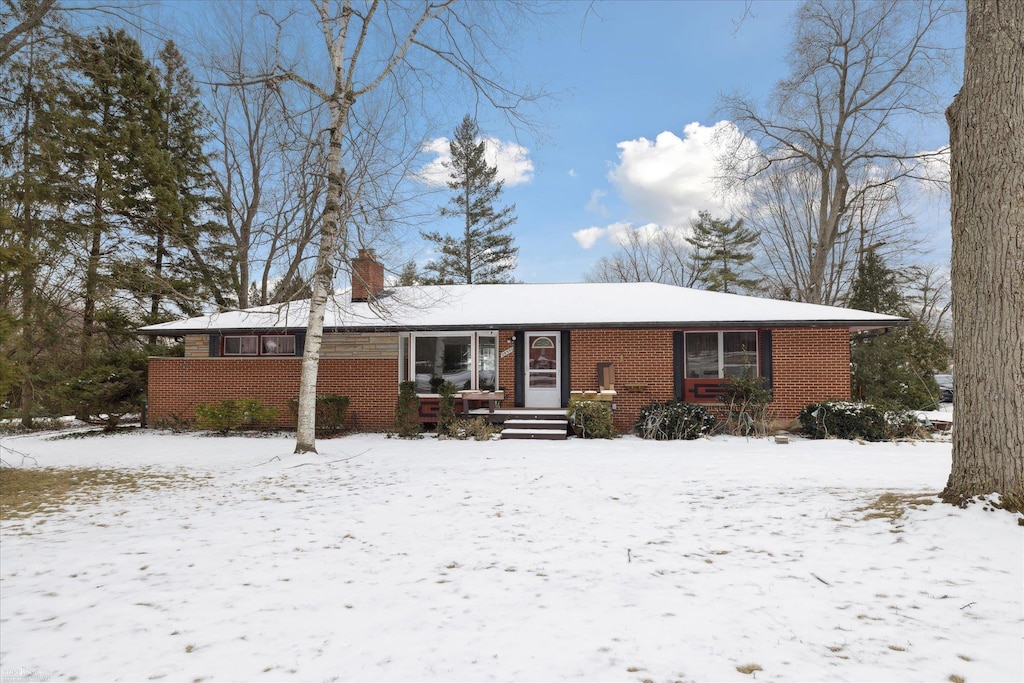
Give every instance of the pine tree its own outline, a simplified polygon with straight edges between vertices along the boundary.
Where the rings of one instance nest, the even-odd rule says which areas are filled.
[[[758,283],[755,279],[744,277],[743,269],[753,258],[751,247],[758,239],[757,233],[743,227],[743,219],[733,221],[712,218],[708,211],[701,211],[697,220],[692,221],[693,235],[686,239],[695,249],[694,259],[703,274],[701,279],[705,289],[727,293],[751,289]]]
[[[68,77],[59,44],[37,26],[28,32],[25,47],[4,64],[0,78],[0,178],[0,360],[0,402],[16,406],[27,428],[40,405],[48,401],[47,390],[66,369],[68,331],[67,261],[74,234],[73,223],[67,220],[66,208],[72,199],[65,176],[68,143],[74,136],[68,120],[65,83]]]
[[[863,254],[851,292],[850,306],[858,309],[910,318],[908,326],[881,335],[876,332],[860,333],[854,337],[851,351],[853,396],[874,403],[894,403],[909,409],[923,409],[935,406],[938,398],[938,389],[933,375],[948,366],[949,352],[943,340],[931,334],[908,304],[896,275],[872,248]]]
[[[450,170],[448,186],[453,192],[450,202],[453,208],[442,207],[441,216],[463,218],[463,231],[460,239],[435,231],[422,233],[422,237],[435,245],[440,253],[439,258],[426,264],[425,270],[433,274],[426,278],[431,284],[474,284],[511,282],[518,249],[513,244],[513,236],[506,231],[516,220],[514,205],[494,210],[503,190],[503,181],[497,180],[497,167],[489,165],[485,158],[485,143],[480,139],[480,131],[476,121],[467,114],[450,142],[451,160],[445,164]]]

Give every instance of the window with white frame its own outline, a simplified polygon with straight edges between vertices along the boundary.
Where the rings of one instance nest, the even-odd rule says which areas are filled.
[[[223,356],[294,356],[296,351],[295,335],[282,335],[278,334],[264,335],[254,334],[250,335],[223,335]]]
[[[686,377],[692,379],[724,378],[742,376],[759,376],[757,337],[757,331],[718,331],[714,332],[686,332],[685,340]]]
[[[435,333],[413,333],[401,336],[399,344],[399,381],[410,379],[415,382],[417,394],[437,395],[439,386],[446,381],[453,383],[458,391],[474,390],[485,391],[495,391],[498,385],[498,372],[497,335],[491,332],[439,332]]]

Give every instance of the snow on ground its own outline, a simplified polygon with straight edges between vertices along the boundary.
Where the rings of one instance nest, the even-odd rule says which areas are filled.
[[[788,444],[723,437],[693,442],[654,443],[627,437],[613,441],[513,442],[404,441],[366,434],[319,442],[321,456],[292,456],[290,437],[229,438],[147,432],[103,438],[49,441],[37,436],[4,437],[3,445],[32,456],[39,466],[98,466],[183,475],[175,487],[122,491],[65,506],[62,512],[4,521],[0,549],[0,665],[5,680],[168,681],[386,680],[773,681],[1012,681],[1024,680],[1024,531],[1008,513],[923,504],[895,520],[867,509],[882,493],[935,494],[945,482],[951,460],[949,443],[866,444],[798,439]]]

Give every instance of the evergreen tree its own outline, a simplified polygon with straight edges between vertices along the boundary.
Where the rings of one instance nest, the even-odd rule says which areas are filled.
[[[686,239],[695,249],[694,258],[698,268],[703,274],[702,279],[705,289],[727,293],[751,289],[758,283],[755,279],[744,277],[743,268],[754,258],[750,247],[758,241],[757,233],[743,227],[743,219],[733,221],[712,218],[709,212],[701,211],[697,220],[692,221],[693,235]]]
[[[485,142],[480,139],[480,131],[476,121],[467,114],[450,142],[451,160],[445,164],[450,170],[448,186],[453,192],[450,202],[452,207],[442,207],[441,216],[462,218],[463,222],[462,236],[457,238],[435,231],[422,233],[422,237],[435,245],[440,253],[439,259],[427,263],[425,270],[433,274],[424,279],[433,284],[460,284],[503,283],[512,281],[511,273],[515,267],[518,248],[513,245],[513,236],[506,231],[516,220],[514,205],[495,210],[495,206],[503,190],[503,181],[497,180],[497,167],[489,165],[485,158]]]
[[[413,286],[421,284],[421,277],[418,271],[416,264],[413,260],[409,260],[403,267],[396,282],[396,286]]]
[[[74,236],[73,222],[68,221],[66,208],[72,200],[64,171],[68,145],[74,135],[68,119],[65,83],[68,77],[60,46],[38,27],[27,32],[25,47],[4,64],[0,77],[0,200],[0,403],[17,407],[25,426],[29,426],[40,405],[48,400],[47,389],[68,366],[66,352],[70,306],[68,299],[68,252]]]
[[[894,403],[909,409],[925,409],[936,405],[939,393],[933,374],[947,369],[949,352],[943,339],[931,334],[908,304],[896,275],[872,248],[863,254],[851,292],[850,306],[858,309],[910,318],[909,326],[883,334],[867,331],[854,336],[851,352],[853,396],[874,403]]]

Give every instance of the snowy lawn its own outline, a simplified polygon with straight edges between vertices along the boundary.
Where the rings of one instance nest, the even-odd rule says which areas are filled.
[[[169,681],[387,680],[816,681],[1021,681],[1024,677],[1024,531],[1010,514],[932,504],[949,471],[949,443],[860,444],[840,441],[776,443],[723,437],[695,442],[653,443],[626,437],[614,441],[518,442],[403,441],[367,434],[320,442],[321,456],[294,456],[291,437],[229,438],[142,432],[110,437],[52,441],[39,436],[3,437],[2,446],[31,456],[38,467],[117,468],[120,478],[82,492],[61,508],[3,520],[0,571],[0,664],[4,680]],[[7,450],[3,460],[18,465],[22,458]]]

